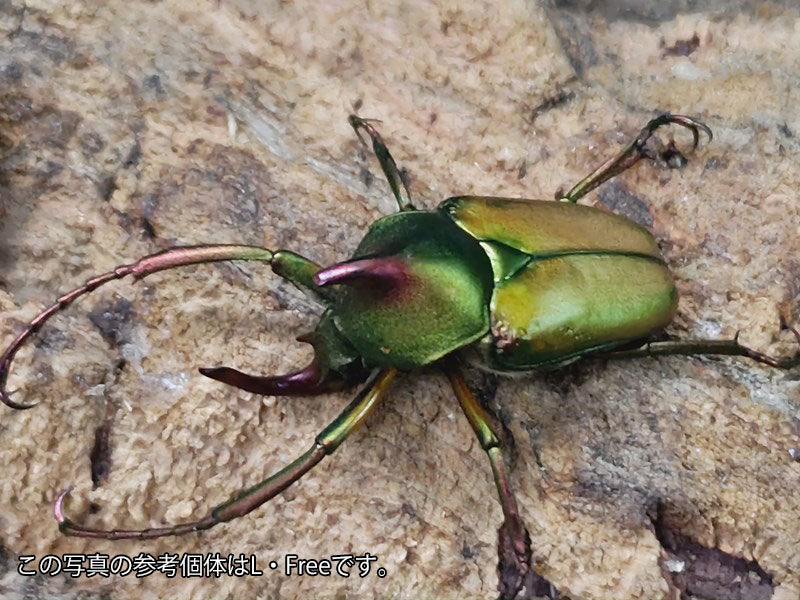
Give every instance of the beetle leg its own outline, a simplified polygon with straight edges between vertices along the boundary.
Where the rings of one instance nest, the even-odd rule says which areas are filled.
[[[61,532],[67,535],[114,540],[121,539],[148,539],[181,534],[208,529],[218,524],[246,515],[268,501],[298,480],[326,456],[332,454],[350,434],[359,428],[386,394],[397,373],[396,369],[386,368],[375,374],[352,402],[326,427],[316,437],[312,446],[293,462],[263,481],[234,495],[230,500],[213,508],[206,517],[192,522],[166,527],[132,530],[117,529],[105,530],[86,527],[72,521],[64,515],[63,504],[69,489],[60,493],[54,505],[54,514]]]
[[[565,195],[557,199],[561,201],[574,203],[601,184],[631,167],[643,158],[655,159],[660,158],[672,167],[685,165],[686,159],[672,144],[656,157],[646,146],[647,142],[656,130],[664,125],[673,124],[679,125],[690,130],[693,136],[693,150],[699,145],[699,132],[703,131],[711,142],[712,132],[706,125],[690,117],[666,113],[648,122],[633,141],[626,146],[618,155],[608,160],[589,175],[580,181]]]
[[[511,544],[517,563],[517,572],[521,580],[529,570],[532,556],[529,535],[521,519],[513,492],[510,479],[506,469],[506,464],[499,440],[491,428],[490,418],[469,389],[458,367],[452,363],[447,363],[444,367],[444,371],[448,378],[464,413],[478,438],[482,448],[487,453],[492,469],[504,516],[504,526],[506,535]]]
[[[334,294],[328,289],[324,289],[316,285],[313,280],[314,274],[321,269],[320,265],[302,256],[287,250],[276,251],[270,263],[273,272],[292,283],[307,295],[324,303],[334,301]]]
[[[741,356],[778,369],[789,369],[800,365],[800,350],[792,356],[780,357],[773,357],[751,349],[739,343],[737,333],[733,340],[716,340],[706,339],[684,340],[673,340],[653,342],[648,342],[639,348],[597,353],[596,356],[613,359],[645,357],[663,355],[720,355]],[[800,344],[800,333],[795,328],[791,329]]]
[[[381,136],[372,124],[379,121],[372,119],[365,119],[352,114],[347,118],[362,143],[366,143],[361,136],[360,130],[363,129],[371,138],[373,149],[398,204],[399,211],[414,210],[407,185]]]
[[[312,276],[320,267],[311,261],[291,252],[283,251],[274,254],[269,250],[261,247],[241,245],[204,245],[171,248],[158,253],[146,256],[131,264],[119,266],[111,271],[94,277],[88,280],[81,286],[61,296],[50,306],[37,315],[13,340],[0,357],[0,401],[15,409],[31,408],[34,404],[22,404],[11,400],[10,395],[5,389],[6,383],[14,356],[26,340],[40,329],[47,320],[80,297],[111,281],[131,276],[136,280],[156,272],[187,265],[234,260],[253,260],[271,263],[278,274],[306,290],[311,290],[324,299],[332,298],[332,291],[319,288],[313,283]]]

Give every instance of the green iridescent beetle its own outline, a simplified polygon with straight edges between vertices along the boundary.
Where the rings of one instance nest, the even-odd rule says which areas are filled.
[[[54,510],[62,533],[107,539],[152,538],[201,530],[246,514],[280,493],[333,451],[361,424],[387,392],[397,372],[435,364],[447,375],[464,412],[489,457],[505,518],[501,532],[510,543],[520,576],[528,570],[531,560],[530,539],[518,512],[500,444],[489,417],[466,386],[459,363],[470,362],[500,373],[558,367],[592,354],[614,358],[671,354],[737,354],[780,369],[800,365],[800,355],[777,359],[746,348],[735,340],[647,341],[673,320],[678,294],[653,235],[627,219],[576,202],[589,191],[643,159],[660,159],[676,167],[686,161],[673,145],[657,153],[647,143],[657,128],[673,123],[690,129],[696,148],[701,131],[712,137],[706,125],[686,116],[664,114],[650,121],[630,144],[555,201],[464,196],[449,198],[432,211],[416,210],[396,164],[371,121],[351,115],[350,122],[358,135],[366,132],[401,210],[374,223],[350,259],[325,269],[295,253],[249,246],[215,245],[172,248],[94,278],[58,299],[23,329],[0,358],[0,400],[18,410],[31,406],[13,401],[5,390],[10,364],[18,349],[48,318],[84,294],[109,281],[132,275],[134,279],[178,266],[228,260],[264,261],[278,274],[323,303],[327,308],[313,334],[298,338],[313,345],[315,357],[310,365],[296,373],[274,377],[253,376],[225,367],[199,369],[204,375],[254,393],[276,395],[312,395],[336,390],[368,380],[361,392],[316,438],[311,448],[282,470],[262,482],[240,492],[199,520],[169,527],[138,530],[94,529],[74,523],[62,514],[66,490],[59,495]]]

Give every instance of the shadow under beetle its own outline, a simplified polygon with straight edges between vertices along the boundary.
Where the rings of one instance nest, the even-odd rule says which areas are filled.
[[[68,535],[109,539],[152,538],[203,530],[249,513],[297,481],[356,430],[385,396],[398,371],[434,364],[446,374],[465,414],[489,458],[505,519],[499,532],[510,543],[520,578],[528,571],[531,560],[530,539],[518,511],[502,449],[490,418],[466,385],[458,363],[468,359],[496,372],[516,372],[558,367],[588,355],[621,358],[674,354],[692,355],[719,354],[742,356],[783,370],[800,364],[800,353],[784,358],[769,357],[731,340],[678,340],[649,342],[648,338],[671,322],[677,306],[677,291],[654,238],[647,230],[622,217],[576,202],[591,190],[645,158],[680,166],[687,160],[672,145],[657,153],[647,143],[658,127],[674,123],[691,131],[696,149],[701,131],[711,139],[709,127],[687,116],[664,114],[650,121],[626,147],[555,201],[466,196],[448,198],[432,211],[415,210],[399,170],[372,121],[351,115],[349,121],[359,137],[366,132],[400,209],[374,222],[350,260],[325,268],[293,252],[238,245],[210,245],[171,248],[93,278],[57,300],[29,323],[0,357],[0,401],[21,410],[33,406],[14,402],[4,390],[11,362],[19,347],[53,315],[81,296],[110,281],[132,275],[136,280],[158,271],[191,264],[235,260],[266,261],[276,273],[324,304],[326,309],[313,333],[298,339],[314,346],[314,360],[305,368],[289,375],[266,377],[249,375],[227,367],[202,368],[201,374],[254,393],[284,396],[321,394],[368,380],[359,395],[318,435],[310,449],[271,477],[238,493],[197,521],[166,527],[133,530],[88,528],[64,516],[63,505],[68,489],[59,495],[53,508],[61,531]]]

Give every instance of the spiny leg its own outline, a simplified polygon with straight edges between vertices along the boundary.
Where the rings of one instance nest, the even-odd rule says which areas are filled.
[[[731,340],[716,340],[706,339],[684,340],[675,340],[648,342],[637,348],[597,353],[596,356],[612,359],[646,357],[662,355],[687,355],[691,356],[718,355],[741,356],[778,369],[790,369],[800,365],[800,350],[794,356],[776,357],[767,355],[749,348],[739,343],[738,334]],[[792,331],[800,344],[800,334],[793,328]]]
[[[234,495],[230,500],[213,508],[207,516],[199,520],[174,526],[136,530],[111,529],[105,530],[85,527],[64,516],[63,503],[69,489],[59,495],[53,507],[60,531],[67,535],[115,540],[120,539],[149,539],[209,529],[215,525],[246,515],[268,501],[298,480],[326,456],[332,454],[347,437],[361,426],[387,392],[397,373],[396,369],[386,368],[375,374],[352,402],[326,427],[317,435],[313,444],[308,450],[294,461],[267,479]]]
[[[504,527],[513,549],[517,564],[517,571],[521,581],[530,568],[531,556],[530,537],[521,519],[513,492],[504,457],[498,438],[491,428],[490,419],[469,389],[458,367],[450,361],[444,365],[443,369],[449,380],[464,413],[478,438],[482,448],[488,454],[504,516]]]
[[[224,245],[199,246],[172,248],[143,258],[133,263],[117,267],[112,271],[99,275],[88,280],[81,286],[61,296],[50,306],[37,315],[15,338],[0,357],[0,401],[13,408],[20,409],[30,408],[35,405],[20,404],[11,400],[5,389],[11,363],[16,353],[27,339],[40,329],[43,324],[51,317],[68,306],[78,298],[96,289],[105,283],[132,275],[136,280],[156,272],[180,266],[202,263],[231,260],[254,260],[270,262],[274,253],[264,248],[250,246]]]
[[[111,281],[133,276],[137,280],[156,272],[187,265],[234,260],[252,260],[270,263],[278,274],[297,285],[302,289],[311,290],[324,300],[331,297],[332,292],[316,286],[312,279],[313,275],[320,267],[311,261],[293,253],[282,251],[273,254],[270,250],[261,247],[241,245],[204,245],[171,248],[142,258],[133,263],[117,267],[111,271],[89,279],[81,286],[61,296],[50,306],[37,315],[12,341],[0,357],[0,401],[15,409],[27,409],[35,405],[13,402],[5,388],[13,358],[24,342],[41,328],[48,319],[68,306],[80,297]]]
[[[364,119],[354,115],[350,115],[348,120],[361,141],[365,143],[359,130],[363,129],[371,138],[373,149],[396,199],[400,211],[415,210],[410,198],[410,193],[393,158],[377,130],[371,124],[379,121],[372,119]]]
[[[565,195],[558,200],[574,203],[601,184],[631,167],[643,158],[654,159],[658,157],[646,146],[648,140],[658,128],[670,124],[675,124],[685,127],[691,131],[693,136],[693,149],[697,148],[699,141],[699,131],[703,131],[711,142],[712,132],[706,125],[690,117],[666,113],[648,122],[633,141],[616,156],[607,161],[578,183]],[[659,157],[670,163],[677,160],[678,166],[682,166],[686,160],[671,144]]]

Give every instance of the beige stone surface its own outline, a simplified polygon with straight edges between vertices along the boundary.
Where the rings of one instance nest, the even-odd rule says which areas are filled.
[[[800,16],[790,3],[720,2],[707,12],[685,13],[683,2],[611,3],[601,12],[590,2],[384,2],[11,2],[0,3],[0,339],[5,343],[48,302],[95,273],[174,244],[237,242],[294,249],[326,265],[347,257],[371,222],[394,207],[373,157],[365,156],[345,120],[349,112],[382,119],[381,131],[409,177],[417,203],[430,209],[448,195],[464,193],[550,198],[611,154],[659,110],[690,113],[710,124],[716,136],[679,172],[643,164],[587,198],[647,223],[659,239],[681,292],[679,313],[669,332],[681,336],[732,336],[769,352],[793,352],[791,335],[780,331],[780,311],[797,321],[800,284],[798,183]],[[147,527],[189,519],[292,460],[342,407],[351,394],[289,399],[255,397],[200,377],[195,367],[223,363],[253,372],[279,373],[306,363],[310,351],[292,339],[311,328],[319,309],[263,266],[240,264],[189,268],[99,290],[57,318],[19,356],[8,386],[39,407],[22,413],[0,408],[0,593],[1,597],[227,598],[496,598],[496,530],[501,517],[488,466],[444,379],[433,371],[402,378],[381,410],[332,457],[264,509],[204,533],[152,541],[108,542],[62,537],[50,515],[57,490],[74,482],[68,513],[95,526]],[[800,465],[789,453],[800,445],[799,373],[778,373],[739,360],[670,358],[614,363],[590,359],[561,372],[499,381],[472,375],[514,440],[513,475],[539,570],[563,595],[576,600],[679,598],[653,519],[658,510],[670,528],[703,546],[755,561],[773,578],[775,600],[800,599]],[[67,552],[256,554],[263,577],[213,579],[20,577],[17,555]],[[266,567],[289,552],[308,557],[376,553],[387,578],[286,577]],[[93,490],[89,458],[100,426],[108,429],[109,470]]]

